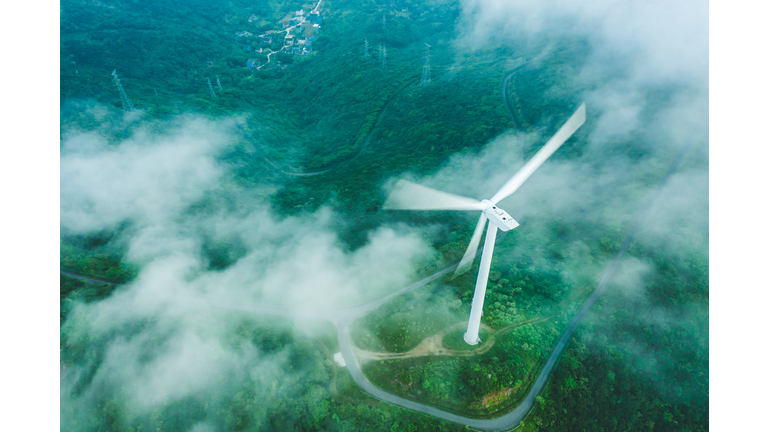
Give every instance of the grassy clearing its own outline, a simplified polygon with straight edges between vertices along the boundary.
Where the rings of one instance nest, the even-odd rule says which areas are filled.
[[[479,335],[482,342],[481,342],[476,345],[468,345],[464,339],[464,334],[467,330],[463,328],[449,333],[444,336],[442,340],[442,343],[445,348],[463,351],[474,351],[482,348],[484,343],[486,343],[491,335],[488,331],[480,328]]]

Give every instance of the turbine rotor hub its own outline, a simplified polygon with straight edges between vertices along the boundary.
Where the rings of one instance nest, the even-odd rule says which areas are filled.
[[[490,221],[500,229],[503,231],[508,231],[517,227],[520,224],[510,216],[507,212],[496,205],[496,204],[489,200],[484,200],[481,202],[487,205],[483,212]]]

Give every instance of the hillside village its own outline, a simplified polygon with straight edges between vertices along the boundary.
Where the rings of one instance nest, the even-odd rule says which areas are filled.
[[[278,19],[262,17],[252,14],[247,18],[247,24],[244,19],[240,25],[250,26],[251,31],[243,30],[234,33],[234,38],[249,55],[244,65],[254,71],[263,70],[287,69],[293,61],[292,56],[306,56],[313,53],[322,29],[328,9],[328,1],[318,0],[313,7],[313,3],[306,4],[300,9],[286,13],[282,18]],[[382,16],[382,26],[386,29],[386,15],[410,18],[409,7],[404,5],[396,5],[394,0],[389,0],[386,6],[377,8],[381,12],[385,12]]]
[[[289,13],[281,19],[267,26],[274,28],[257,35],[245,30],[235,33],[234,37],[238,42],[243,43],[242,50],[260,54],[248,59],[245,66],[258,71],[269,64],[271,69],[275,67],[283,68],[287,66],[276,59],[275,54],[280,53],[296,56],[303,56],[313,52],[313,43],[316,42],[325,18],[322,10],[320,8],[321,0],[310,10],[301,9]],[[255,15],[251,15],[248,20],[249,24],[260,19]]]

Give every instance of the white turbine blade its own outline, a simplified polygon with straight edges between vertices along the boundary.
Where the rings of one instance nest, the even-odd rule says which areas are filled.
[[[485,205],[474,199],[443,192],[420,185],[401,179],[396,183],[383,207],[383,210],[484,210]]]
[[[481,213],[479,220],[468,247],[453,276],[454,278],[464,273],[471,268],[471,264],[476,256],[477,249],[479,245],[480,239],[486,223],[487,218],[484,213]]]
[[[568,120],[546,144],[489,200],[496,203],[512,194],[569,138],[573,135],[586,120],[586,113],[584,102]]]

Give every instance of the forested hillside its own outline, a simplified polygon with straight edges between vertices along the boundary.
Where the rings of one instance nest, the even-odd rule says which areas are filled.
[[[66,0],[61,2],[61,150],[76,172],[88,172],[82,155],[97,154],[96,163],[113,169],[100,179],[107,191],[120,179],[131,178],[130,187],[114,189],[137,199],[123,206],[117,193],[95,193],[106,205],[67,200],[77,187],[62,188],[62,203],[79,209],[65,220],[95,221],[93,229],[62,221],[59,267],[66,271],[116,283],[92,284],[61,275],[61,430],[80,431],[338,430],[445,431],[465,428],[385,403],[365,394],[332,356],[339,351],[335,325],[303,317],[271,318],[254,313],[201,307],[193,298],[241,292],[243,307],[256,300],[267,306],[290,300],[313,304],[290,289],[306,280],[319,297],[337,298],[345,279],[363,280],[350,302],[378,297],[407,285],[407,281],[430,275],[461,259],[478,217],[464,212],[394,212],[381,209],[393,178],[406,177],[442,190],[481,199],[489,196],[523,164],[520,141],[508,105],[526,141],[522,153],[529,159],[583,100],[588,102],[588,122],[512,197],[501,203],[522,225],[498,238],[486,296],[481,337],[493,338],[494,347],[475,356],[428,356],[365,362],[362,370],[375,385],[396,394],[471,417],[490,418],[512,410],[527,392],[557,340],[587,298],[639,215],[647,214],[615,280],[576,332],[521,431],[605,430],[708,430],[708,156],[697,131],[669,132],[674,113],[692,97],[693,89],[649,81],[632,87],[632,97],[643,100],[625,133],[616,124],[629,114],[600,99],[614,74],[593,72],[591,38],[542,35],[524,40],[493,35],[488,43],[467,42],[469,11],[456,1],[321,1],[322,25],[314,29],[312,50],[303,56],[280,51],[282,26],[296,10],[310,11],[318,3],[296,1]],[[404,354],[440,331],[446,348],[465,351],[461,336],[473,295],[479,259],[468,273],[456,278],[446,277],[391,301],[355,321],[350,335],[359,350]],[[190,144],[191,155],[159,152],[156,161],[140,151],[160,148],[183,149],[199,137],[215,145]],[[125,114],[112,74],[114,69],[137,111]],[[420,86],[426,44],[430,47],[431,84]],[[106,155],[134,155],[136,163],[108,165]],[[307,249],[300,266],[280,267],[289,255]],[[667,186],[660,182],[677,157],[683,162]],[[363,263],[379,263],[389,271],[362,272]],[[387,51],[387,68],[378,60],[380,43]],[[269,274],[269,267],[284,269],[285,279]],[[273,34],[272,44],[262,44],[258,35]],[[390,256],[414,257],[406,266]],[[149,171],[157,184],[137,178]],[[276,291],[257,291],[254,280]]]

